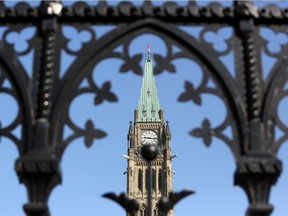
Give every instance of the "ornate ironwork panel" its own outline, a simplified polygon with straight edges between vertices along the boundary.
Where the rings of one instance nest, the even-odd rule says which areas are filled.
[[[228,145],[236,161],[235,184],[243,188],[249,200],[247,216],[270,216],[274,207],[268,202],[271,186],[275,184],[282,171],[281,161],[276,157],[280,147],[288,138],[288,124],[281,119],[282,113],[277,111],[287,96],[288,69],[287,65],[288,37],[287,26],[288,8],[280,8],[275,5],[258,7],[250,1],[235,1],[229,8],[215,2],[200,7],[195,1],[190,1],[185,5],[170,1],[158,6],[147,0],[138,6],[130,2],[120,2],[114,6],[105,1],[99,1],[94,7],[84,2],[76,2],[69,7],[59,1],[43,1],[37,6],[32,6],[28,3],[22,2],[10,7],[1,2],[0,7],[1,38],[0,51],[0,92],[11,98],[19,109],[8,125],[0,122],[0,137],[6,137],[16,144],[20,155],[14,166],[21,183],[25,184],[29,198],[24,208],[27,215],[50,215],[47,201],[53,188],[61,182],[60,161],[67,146],[76,139],[82,137],[86,146],[91,146],[94,139],[100,139],[107,136],[107,132],[89,119],[82,128],[74,122],[69,112],[72,101],[77,97],[84,94],[93,94],[95,106],[100,106],[105,102],[118,102],[117,92],[112,91],[113,83],[109,80],[100,85],[94,75],[95,69],[103,60],[110,58],[122,60],[119,73],[132,72],[136,75],[142,75],[141,61],[142,53],[131,54],[129,50],[134,39],[148,33],[162,40],[167,50],[166,55],[157,53],[152,57],[155,62],[154,74],[177,73],[174,61],[182,58],[193,62],[201,73],[202,79],[197,86],[192,80],[186,80],[179,92],[178,102],[190,102],[201,107],[203,100],[203,95],[210,94],[221,99],[226,108],[224,121],[215,126],[207,117],[199,127],[192,128],[189,134],[203,140],[204,144],[209,147],[213,138],[218,138]],[[108,31],[102,35],[96,30],[99,25],[108,27]],[[32,56],[33,61],[23,64],[27,55]],[[64,136],[64,128],[69,128],[71,132],[69,136]],[[229,136],[224,131],[230,127],[233,135]],[[16,136],[14,130],[20,127],[22,131]],[[283,133],[279,138],[274,134],[279,130]],[[269,66],[264,63],[268,60],[273,63]],[[119,198],[125,199],[124,195]]]

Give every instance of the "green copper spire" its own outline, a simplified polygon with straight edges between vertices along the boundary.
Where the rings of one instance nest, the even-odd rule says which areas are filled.
[[[150,47],[148,43],[148,53],[146,57],[144,70],[144,74],[142,84],[140,96],[137,111],[138,111],[138,115],[137,122],[161,122],[161,118],[160,105],[158,96],[157,89],[154,77],[153,72],[152,60],[150,52]]]

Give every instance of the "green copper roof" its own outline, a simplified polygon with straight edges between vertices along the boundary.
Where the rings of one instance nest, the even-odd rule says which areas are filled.
[[[161,122],[160,109],[160,105],[158,96],[157,89],[153,73],[152,59],[149,54],[148,57],[145,62],[144,73],[141,90],[138,106],[137,111],[138,109],[138,116],[137,121],[140,122]]]

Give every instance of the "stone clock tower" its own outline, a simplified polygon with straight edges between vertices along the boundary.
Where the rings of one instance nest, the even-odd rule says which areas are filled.
[[[157,203],[162,196],[168,196],[168,194],[172,189],[172,166],[171,143],[171,135],[168,122],[164,123],[164,112],[160,107],[158,95],[153,73],[152,58],[149,45],[148,46],[148,53],[145,60],[144,74],[138,106],[134,113],[134,124],[130,123],[128,134],[128,154],[127,183],[127,193],[130,199],[131,198],[137,199],[140,204],[140,209],[136,216],[150,216],[147,209],[148,203],[149,172],[147,162],[141,157],[140,150],[142,145],[158,145],[159,151],[157,158],[151,162],[151,175],[150,186],[152,190],[152,199],[151,203],[153,216],[160,216],[158,210]],[[173,210],[167,216],[174,216]]]

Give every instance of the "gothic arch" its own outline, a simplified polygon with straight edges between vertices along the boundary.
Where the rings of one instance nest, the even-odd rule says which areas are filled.
[[[152,184],[152,191],[156,193],[157,188],[156,183],[156,171],[153,167],[152,171],[151,175],[152,173],[151,177],[152,181],[151,180]]]
[[[68,89],[71,89],[71,83],[73,83],[74,87],[82,80],[85,75],[85,70],[90,67],[92,63],[98,62],[106,58],[109,58],[107,51],[111,50],[124,41],[127,37],[132,38],[143,33],[151,32],[161,36],[161,38],[169,38],[179,45],[182,48],[186,50],[190,53],[195,53],[200,61],[208,67],[215,77],[220,88],[225,94],[227,101],[227,103],[231,105],[231,111],[235,121],[233,124],[235,139],[239,142],[233,146],[229,146],[236,158],[238,158],[244,150],[247,141],[245,129],[246,121],[246,113],[244,103],[238,90],[234,86],[234,82],[224,66],[220,61],[213,57],[211,48],[202,44],[200,44],[192,37],[188,34],[174,27],[174,25],[164,24],[160,21],[152,18],[147,18],[113,30],[105,36],[105,40],[102,38],[90,45],[88,49],[83,50],[78,54],[82,58],[77,58],[70,67],[64,77],[60,89],[55,93],[59,96],[53,107],[54,110],[51,122],[51,130],[55,134],[50,134],[54,138],[52,144],[56,146],[59,149],[57,154],[61,157],[62,153],[67,146],[58,146],[58,140],[62,133],[63,120],[61,116],[62,110],[69,108],[62,106],[63,101],[68,100],[71,95],[67,95]]]
[[[277,108],[279,104],[279,103],[285,96],[284,92],[285,93],[282,89],[287,82],[288,80],[288,60],[285,58],[281,58],[275,65],[268,79],[268,85],[266,89],[266,92],[263,105],[263,121],[268,129],[271,131],[269,139],[269,143],[273,143],[273,146],[267,146],[268,149],[273,151],[276,154],[280,147],[287,138],[284,140],[277,143],[276,143],[272,140],[274,137],[274,129],[273,127],[275,123],[281,124],[277,114]],[[273,123],[273,125],[271,121],[275,121]]]
[[[138,170],[138,188],[140,192],[143,192],[143,171],[140,167]]]
[[[33,105],[32,100],[28,91],[28,78],[26,75],[25,71],[20,63],[14,58],[10,56],[2,49],[0,49],[0,64],[5,70],[11,84],[16,93],[17,97],[16,99],[18,103],[19,107],[18,114],[22,120],[22,126],[26,130],[22,130],[21,134],[22,144],[15,142],[16,140],[7,134],[7,137],[13,141],[17,146],[20,155],[26,153],[27,146],[31,144],[31,140],[33,135],[32,132],[32,127],[34,114],[34,110],[32,109]],[[14,64],[10,63],[12,58]],[[15,125],[10,125],[11,128]]]
[[[145,189],[146,193],[147,193],[149,186],[149,177],[148,179],[149,175],[148,171],[149,172],[148,168],[147,167],[145,170]]]
[[[144,204],[142,204],[139,209],[139,216],[147,216],[147,206]]]
[[[162,182],[163,174],[162,173],[162,169],[159,169],[158,172],[158,183],[157,188],[158,186],[158,191],[160,191],[161,192],[163,187]]]
[[[153,216],[159,216],[159,210],[157,204],[153,209]]]

